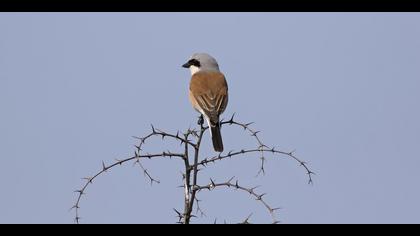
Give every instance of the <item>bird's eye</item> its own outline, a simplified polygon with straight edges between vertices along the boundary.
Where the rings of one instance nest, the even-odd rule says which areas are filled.
[[[200,67],[200,62],[199,61],[195,59],[191,59],[191,61],[190,59],[188,63],[191,65],[198,67]]]

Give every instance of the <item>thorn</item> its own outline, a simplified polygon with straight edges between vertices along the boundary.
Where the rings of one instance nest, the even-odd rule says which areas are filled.
[[[313,180],[311,178],[308,182],[308,184],[312,184],[313,186]]]
[[[214,223],[215,224],[217,224],[217,218],[215,218]]]
[[[123,160],[115,159],[119,165],[122,165]]]
[[[261,131],[256,131],[252,133],[252,136],[257,136],[257,134]]]
[[[135,162],[134,161],[133,166],[135,166],[137,164],[141,165],[140,164],[140,158],[137,158]]]
[[[236,177],[234,176],[230,178],[227,182],[227,183],[231,183],[231,181]]]
[[[244,125],[247,127],[251,125],[255,123],[253,122],[251,122]]]
[[[261,170],[261,172],[264,176],[265,174],[265,169],[262,165]]]
[[[260,195],[257,197],[257,200],[262,200],[262,197],[266,195],[266,193],[264,193]]]
[[[212,179],[210,177],[211,185],[210,183],[210,188],[213,188],[211,189],[215,188],[216,185]]]
[[[133,138],[138,139],[142,142],[140,143],[143,144],[145,139],[145,138],[138,137],[136,136],[132,136]],[[135,145],[136,148],[140,149],[140,145],[138,146]]]
[[[81,179],[86,180],[90,183],[92,183],[93,178],[91,177],[85,177]]]
[[[261,150],[265,147],[268,147],[266,145],[262,144],[260,145],[259,145],[258,149]]]
[[[74,209],[78,209],[81,208],[77,205],[72,206],[69,210],[70,211]]]
[[[262,166],[255,177],[259,177],[261,174],[265,176],[265,171],[264,166]]]
[[[293,156],[296,150],[294,150],[288,153],[290,156]]]
[[[178,216],[182,218],[182,215],[177,209],[173,208],[173,209],[178,215]]]
[[[73,192],[78,193],[80,194],[78,195],[82,195],[85,194],[84,191],[85,190],[76,190]]]
[[[251,191],[253,191],[258,188],[262,186],[259,185],[257,186],[256,186],[252,188],[251,187]]]
[[[154,135],[156,132],[154,126],[151,124],[152,132]]]
[[[107,166],[106,168],[104,161],[102,161],[102,165],[104,173],[107,169]]]
[[[253,214],[252,212],[242,223],[243,224],[250,224],[249,220],[250,218]]]
[[[232,150],[228,152],[227,156],[231,157],[233,155],[231,155],[233,151],[234,150]]]
[[[277,208],[270,209],[270,212],[274,212],[282,209],[281,207],[277,207]]]
[[[230,121],[233,121],[234,117],[236,113],[234,112],[231,117]]]

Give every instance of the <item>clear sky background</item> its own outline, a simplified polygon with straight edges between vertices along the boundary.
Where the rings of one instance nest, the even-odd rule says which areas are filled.
[[[235,111],[238,121],[253,122],[265,143],[286,151],[296,150],[296,155],[309,163],[310,168],[317,173],[314,185],[308,185],[304,170],[290,159],[268,156],[267,175],[255,178],[259,165],[258,155],[253,155],[213,165],[204,171],[199,183],[208,184],[209,177],[222,182],[236,175],[244,186],[261,185],[259,192],[267,192],[266,200],[275,207],[283,207],[276,215],[282,223],[420,223],[420,154],[420,14],[416,13],[164,13],[0,13],[0,223],[73,223],[74,213],[69,211],[77,196],[74,192],[84,183],[81,178],[91,175],[101,168],[101,162],[111,163],[114,159],[131,156],[137,141],[130,136],[150,133],[150,124],[168,131],[184,130],[195,125],[197,116],[188,101],[189,72],[180,66],[195,52],[208,52],[217,59],[228,80],[230,99],[224,117],[229,118]],[[174,160],[144,161],[151,174],[160,180],[161,184],[150,186],[140,169],[129,164],[117,168],[98,179],[89,189],[81,204],[82,223],[173,223],[177,220],[172,208],[183,209],[183,197],[181,177],[182,161]],[[194,219],[196,223],[212,223],[216,217],[220,221],[239,222],[252,212],[252,222],[269,223],[270,217],[262,206],[248,195],[231,190],[199,194],[206,217]],[[222,130],[226,151],[254,146],[254,141],[238,128],[226,127]],[[179,146],[173,143],[163,144],[157,140],[149,143],[145,151],[152,152],[165,149],[179,150]],[[208,135],[204,139],[202,157],[214,155]]]

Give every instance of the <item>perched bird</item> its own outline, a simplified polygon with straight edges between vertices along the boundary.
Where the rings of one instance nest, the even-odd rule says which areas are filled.
[[[207,122],[212,139],[214,150],[218,152],[223,152],[223,144],[220,129],[221,127],[219,117],[226,109],[228,102],[228,86],[224,74],[220,72],[217,61],[211,56],[205,53],[195,53],[190,58],[183,66],[185,68],[189,68],[192,76],[191,78],[189,90],[189,98],[192,105],[198,112],[200,112]]]

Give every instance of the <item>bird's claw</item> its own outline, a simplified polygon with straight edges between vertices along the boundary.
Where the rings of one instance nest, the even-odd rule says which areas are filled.
[[[200,115],[198,119],[197,125],[198,124],[200,126],[202,126],[204,123],[204,119],[203,115]]]

